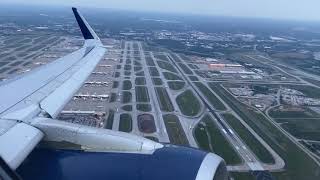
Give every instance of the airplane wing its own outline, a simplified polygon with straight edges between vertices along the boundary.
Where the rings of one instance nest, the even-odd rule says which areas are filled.
[[[76,8],[72,8],[74,14],[85,40],[84,47],[66,56],[13,79],[0,84],[0,178],[11,174],[6,166],[18,172],[21,177],[28,179],[187,179],[195,179],[200,180],[212,179],[217,176],[222,177],[217,179],[226,179],[226,167],[223,159],[211,153],[203,152],[195,149],[162,144],[131,134],[85,126],[56,120],[57,115],[83,84],[103,56],[106,50],[98,37],[86,21],[79,13]],[[78,146],[79,150],[70,150],[43,149],[37,147],[40,141],[64,143]]]
[[[79,89],[104,55],[106,50],[102,47],[102,43],[96,34],[88,24],[84,18],[79,14],[76,8],[73,8],[73,11],[82,33],[85,40],[84,46],[80,49],[72,53],[53,62],[40,67],[33,71],[3,83],[0,87],[0,155],[8,162],[11,167],[16,168],[25,157],[42,138],[44,134],[39,130],[29,125],[33,121],[35,117],[46,117],[55,118],[70,99]]]

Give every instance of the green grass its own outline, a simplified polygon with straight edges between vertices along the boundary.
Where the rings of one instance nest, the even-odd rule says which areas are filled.
[[[155,66],[154,60],[150,57],[148,57],[150,56],[146,57],[146,62],[148,66]]]
[[[118,88],[119,86],[119,82],[118,81],[114,81],[113,84],[112,88]]]
[[[198,77],[194,76],[189,76],[189,79],[192,81],[199,81]]]
[[[228,165],[233,165],[242,163],[242,161],[232,146],[226,139],[213,120],[209,115],[207,115],[202,118],[200,123],[196,125],[194,132],[194,136],[198,145],[201,149],[206,151],[213,152],[220,156],[225,160]]]
[[[163,72],[163,74],[165,78],[165,79],[170,80],[181,80],[183,79],[179,76],[175,74],[168,72]]]
[[[182,62],[179,57],[175,54],[171,54],[172,59],[176,62]]]
[[[231,177],[232,177],[236,180],[256,180],[255,176],[248,172],[243,173],[237,172],[232,172],[230,173]]]
[[[121,114],[120,116],[119,127],[119,131],[126,132],[131,132],[132,130],[132,118],[130,114]]]
[[[132,111],[132,105],[124,105],[126,106],[122,106],[122,109],[125,111]]]
[[[312,140],[316,141],[320,141],[320,118],[314,119],[315,118],[310,119],[304,118],[295,119],[295,118],[286,119],[282,118],[283,119],[274,119],[279,123],[281,123],[282,128],[283,128],[291,134],[297,138],[302,139]]]
[[[120,72],[115,72],[114,77],[116,78],[120,77]]]
[[[168,115],[163,115],[163,118],[166,128],[169,138],[169,139],[172,144],[181,145],[186,145],[188,146],[189,144],[185,134],[184,130],[183,130],[178,117],[176,115],[172,114],[166,114]]]
[[[186,54],[180,54],[180,57],[185,61],[192,61],[190,57],[185,55]]]
[[[222,102],[211,92],[211,90],[206,87],[203,83],[199,82],[195,82],[194,84],[196,85],[201,92],[206,98],[210,103],[216,110],[222,110],[220,111],[226,110],[226,108]]]
[[[142,66],[134,66],[134,70],[135,72],[140,71],[142,70]]]
[[[170,89],[175,90],[180,90],[185,86],[185,82],[181,81],[168,81],[168,85]]]
[[[300,91],[306,95],[307,96],[313,98],[320,98],[320,89],[315,87],[303,85],[286,85],[285,87],[292,89],[294,89]]]
[[[112,129],[113,124],[114,120],[114,112],[116,111],[112,110],[109,110],[109,114],[107,120],[107,122],[105,128],[108,129]]]
[[[153,76],[160,76],[159,72],[156,67],[149,67],[150,75]]]
[[[145,85],[146,83],[146,81],[144,77],[136,77],[135,82],[136,85]]]
[[[123,91],[122,94],[122,103],[126,104],[124,103],[130,103],[132,100],[132,93],[128,91]]]
[[[240,137],[246,144],[257,157],[263,162],[269,164],[273,164],[274,162],[274,160],[272,156],[269,152],[251,133],[240,121],[240,120],[235,117],[231,114],[223,114],[224,119],[228,122],[228,123],[236,132]]]
[[[188,66],[192,69],[198,69],[200,68],[196,65],[192,64],[188,64]]]
[[[187,116],[193,116],[197,115],[200,111],[201,106],[199,101],[195,96],[191,90],[188,90],[182,93],[178,96],[177,95],[176,101],[182,113]]]
[[[285,108],[281,109],[278,108],[274,109],[274,108],[270,110],[269,115],[274,118],[319,118],[320,116],[320,115],[308,108],[301,108],[297,109],[296,107],[284,106],[283,107]]]
[[[132,84],[130,80],[125,80],[123,81],[123,85],[122,89],[125,90],[130,90],[132,88]]]
[[[320,167],[304,152],[295,144],[284,134],[277,128],[267,119],[260,113],[256,111],[235,99],[230,93],[226,91],[220,86],[214,83],[210,83],[210,87],[236,112],[250,127],[254,129],[257,134],[262,138],[283,158],[286,163],[285,171],[281,172],[277,172],[271,173],[275,178],[281,180],[311,180],[320,179]]]
[[[174,111],[174,108],[171,101],[169,96],[165,88],[160,87],[156,87],[155,90],[157,94],[157,97],[159,104],[161,110],[166,112],[170,112]]]
[[[180,68],[183,70],[185,74],[192,75],[193,73],[190,69],[189,67],[182,63],[179,63]]]
[[[139,76],[145,76],[144,71],[140,71],[142,72],[138,72],[134,75]]]
[[[131,75],[131,71],[124,71],[124,75],[126,76],[130,76]]]
[[[155,58],[165,61],[169,61],[168,57],[166,55],[158,54],[159,55],[154,55]]]
[[[152,108],[150,104],[137,104],[136,106],[137,110],[145,112],[149,112],[153,109]]]
[[[144,86],[137,86],[135,87],[136,95],[136,101],[139,102],[149,102],[150,100],[148,92],[148,89]]]
[[[161,68],[174,73],[178,73],[178,72],[175,67],[171,64],[167,62],[159,61],[157,61],[158,64],[160,68]]]
[[[116,93],[111,93],[109,101],[111,103],[116,101],[116,97],[117,97]]]
[[[132,66],[130,65],[125,65],[124,68],[124,70],[128,71],[132,69]]]
[[[129,59],[126,59],[126,62],[125,63],[129,65],[130,64],[133,62]]]
[[[142,64],[140,62],[136,61],[134,61],[134,65],[137,66],[142,66]]]
[[[162,79],[160,78],[152,78],[153,84],[156,85],[163,85]]]

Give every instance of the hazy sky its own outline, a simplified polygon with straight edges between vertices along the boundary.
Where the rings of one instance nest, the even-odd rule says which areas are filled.
[[[26,4],[49,4],[75,6],[87,6],[134,10],[162,11],[165,12],[178,12],[198,14],[209,14],[216,15],[258,17],[262,17],[282,19],[316,20],[320,21],[320,0],[47,0],[1,0],[0,4],[8,2]]]

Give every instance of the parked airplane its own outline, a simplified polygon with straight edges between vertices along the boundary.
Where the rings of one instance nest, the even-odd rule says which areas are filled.
[[[103,56],[106,51],[99,38],[87,22],[78,12],[76,8],[72,8],[85,40],[84,46],[80,49],[51,63],[42,66],[33,71],[24,74],[1,84],[0,91],[0,179],[39,179],[43,180],[58,179],[114,179],[119,180],[126,179],[153,180],[162,179],[169,180],[173,179],[194,180],[229,179],[224,160],[217,155],[191,148],[159,143],[130,134],[103,129],[99,129],[61,121],[55,119],[61,110],[83,84]],[[72,147],[67,149],[52,148],[49,144],[62,145]]]

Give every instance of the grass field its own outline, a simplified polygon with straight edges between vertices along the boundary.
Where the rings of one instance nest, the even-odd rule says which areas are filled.
[[[171,64],[167,62],[159,61],[157,61],[158,64],[160,68],[167,70],[174,73],[178,73],[175,67]]]
[[[130,114],[121,114],[120,116],[119,127],[119,131],[126,132],[131,132],[132,130],[132,118]]]
[[[273,118],[320,118],[320,115],[308,108],[297,108],[293,106],[294,107],[287,106],[283,106],[283,109],[276,108],[276,109],[274,108],[270,110],[269,115]]]
[[[145,76],[144,71],[140,71],[142,72],[138,72],[134,75],[139,76]]]
[[[134,66],[134,70],[135,72],[140,71],[143,69],[142,66]]]
[[[253,135],[240,121],[240,120],[235,117],[231,114],[223,114],[224,119],[225,119],[228,123],[235,131],[250,149],[259,159],[261,161],[268,164],[273,164],[274,162],[274,160],[272,156],[269,152]]]
[[[183,79],[179,76],[175,74],[168,72],[163,72],[163,74],[165,78],[165,79],[170,80],[181,80]]]
[[[166,55],[160,54],[158,54],[153,56],[156,58],[164,61],[169,61],[168,57]]]
[[[113,84],[112,88],[118,88],[119,86],[119,82],[118,81],[114,81]]]
[[[172,57],[175,62],[182,62],[179,57],[175,54],[171,54]]]
[[[284,129],[297,138],[302,139],[312,140],[316,141],[320,141],[320,118],[314,118],[310,119],[306,118],[282,118],[280,119],[274,119],[279,123],[281,123],[281,125]]]
[[[142,64],[140,62],[136,61],[134,61],[134,65],[137,66],[142,66]]]
[[[162,79],[160,78],[152,78],[153,84],[156,85],[163,85]]]
[[[286,85],[285,87],[292,89],[294,89],[300,91],[306,95],[307,96],[313,98],[320,98],[320,89],[315,87],[303,85]]]
[[[188,64],[188,66],[192,69],[198,69],[200,68],[196,65],[192,64]]]
[[[149,71],[151,76],[160,76],[159,72],[156,67],[149,67]]]
[[[106,125],[105,128],[108,129],[112,129],[114,118],[114,112],[116,111],[112,110],[109,110],[109,112]]]
[[[189,76],[189,79],[192,81],[199,81],[198,77],[194,76]]]
[[[256,179],[251,173],[247,172],[243,173],[236,172],[232,172],[230,173],[231,177],[232,177],[236,180],[256,180]]]
[[[110,96],[109,102],[111,103],[116,101],[116,97],[117,97],[116,93],[111,93]]]
[[[131,71],[124,71],[124,75],[126,76],[130,76],[131,75]]]
[[[139,102],[149,102],[150,100],[148,92],[148,89],[144,86],[137,86],[135,87],[136,95],[136,101]]]
[[[132,88],[132,84],[130,80],[124,80],[123,83],[122,89],[125,90],[130,90]]]
[[[137,104],[136,106],[137,110],[145,112],[149,112],[153,109],[152,108],[150,104]]]
[[[189,144],[184,131],[177,116],[173,114],[166,114],[168,115],[163,115],[163,118],[170,141],[173,144],[180,145],[184,145],[188,146]]]
[[[129,71],[133,68],[132,67],[131,65],[124,65],[124,70]]]
[[[206,151],[213,152],[220,156],[225,160],[228,165],[233,165],[242,163],[242,160],[232,146],[226,139],[212,119],[209,115],[206,115],[206,116],[202,118],[200,123],[195,127],[194,132],[194,136],[198,145],[201,149]]]
[[[168,81],[168,85],[170,89],[175,90],[180,90],[185,86],[185,82],[181,81]]]
[[[183,70],[185,74],[192,75],[193,73],[189,68],[189,67],[182,63],[178,63],[181,69]]]
[[[122,103],[126,104],[124,103],[130,103],[132,100],[132,93],[128,91],[123,91],[122,94]]]
[[[218,84],[210,83],[210,87],[221,97],[222,97],[227,104],[245,121],[246,121],[249,126],[254,129],[257,134],[261,137],[285,160],[286,164],[285,171],[281,172],[274,172],[272,173],[274,177],[280,180],[311,180],[320,179],[320,167],[303,151],[294,143],[282,132],[277,128],[267,119],[261,114],[247,106],[241,103],[233,97],[230,93],[226,91],[220,86]]]
[[[176,101],[182,113],[187,116],[193,116],[197,115],[200,111],[201,106],[199,101],[195,96],[191,90],[188,90],[177,96]]]
[[[114,77],[116,78],[120,77],[120,72],[115,72]]]
[[[136,77],[135,82],[136,85],[145,85],[146,83],[146,81],[144,77]]]
[[[154,60],[150,57],[146,57],[146,62],[148,66],[155,66]]]
[[[185,61],[190,61],[188,62],[192,61],[191,58],[190,58],[184,54],[180,54],[180,57]]]
[[[160,87],[156,87],[155,90],[157,94],[157,97],[158,101],[161,111],[170,112],[174,111],[174,108],[171,101],[169,96],[165,88]]]
[[[132,111],[132,105],[124,105],[126,106],[122,106],[122,109],[125,111]]]
[[[203,83],[199,82],[195,82],[194,84],[196,85],[201,92],[206,98],[215,109],[220,110],[226,110],[226,108],[222,102],[211,92],[211,90],[206,87]]]

